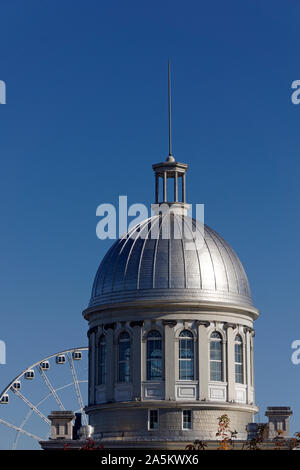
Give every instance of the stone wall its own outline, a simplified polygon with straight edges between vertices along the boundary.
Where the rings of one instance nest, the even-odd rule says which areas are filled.
[[[246,439],[247,435],[246,430],[246,425],[253,420],[253,414],[248,411],[227,410],[217,409],[199,409],[188,406],[182,408],[168,407],[160,408],[156,406],[152,406],[148,408],[131,408],[105,409],[94,412],[89,411],[90,423],[95,429],[94,434],[95,439],[109,439],[114,440],[121,437],[131,440],[159,440],[161,439],[170,441],[199,439],[204,440],[215,440],[218,424],[218,417],[226,413],[229,417],[231,421],[231,430],[238,430],[238,439]],[[148,409],[159,409],[159,430],[148,430]],[[192,415],[193,425],[191,430],[182,430],[182,409],[188,409],[192,410]]]

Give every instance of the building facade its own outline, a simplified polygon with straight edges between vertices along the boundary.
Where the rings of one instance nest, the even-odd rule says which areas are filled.
[[[184,443],[195,439],[216,440],[217,418],[225,413],[230,417],[232,429],[238,430],[238,439],[247,439],[246,425],[251,422],[258,409],[255,404],[254,385],[254,322],[260,313],[253,305],[247,277],[242,265],[234,251],[219,234],[207,226],[187,216],[188,205],[185,196],[187,164],[177,163],[171,154],[165,162],[153,165],[155,176],[155,215],[139,224],[113,244],[101,263],[95,278],[89,307],[82,313],[89,324],[89,401],[86,411],[94,431],[94,438],[107,447],[129,447],[178,448]],[[168,197],[172,183],[172,198]]]

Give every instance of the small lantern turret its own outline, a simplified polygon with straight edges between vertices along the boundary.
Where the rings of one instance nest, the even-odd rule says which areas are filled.
[[[159,163],[152,165],[152,167],[155,173],[155,203],[157,204],[161,203],[174,204],[178,203],[185,204],[186,202],[186,172],[188,168],[187,164],[176,162],[174,157],[170,154],[165,162]],[[174,192],[173,201],[168,199],[167,185],[170,178],[174,181]],[[162,178],[163,182],[163,189],[162,200],[160,196],[159,185],[159,178]],[[179,182],[180,178],[182,180],[181,189],[181,195],[179,195]]]
[[[175,204],[186,205],[186,172],[188,168],[187,164],[176,162],[174,156],[172,155],[171,128],[171,90],[170,67],[170,60],[168,63],[168,82],[169,114],[169,155],[164,163],[163,162],[152,165],[152,167],[155,173],[155,204],[165,203],[171,205]],[[167,189],[168,179],[174,179],[174,192],[173,201],[168,199],[168,193]],[[159,177],[163,179],[163,183],[162,200],[161,198],[159,189],[160,183]],[[179,178],[182,182],[181,187],[181,195],[179,195]]]

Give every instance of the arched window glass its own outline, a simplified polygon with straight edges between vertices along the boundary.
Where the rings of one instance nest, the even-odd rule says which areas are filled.
[[[185,330],[180,333],[179,338],[179,380],[194,380],[194,336],[189,330]]]
[[[235,336],[235,382],[238,383],[242,384],[244,383],[243,364],[243,343],[242,339],[240,335]]]
[[[222,338],[219,332],[214,331],[210,337],[210,381],[223,381],[223,357]]]
[[[131,347],[131,343],[129,334],[126,332],[122,332],[119,337],[119,382],[130,382],[130,365]]]
[[[162,341],[161,334],[157,330],[153,330],[148,333],[147,338],[147,380],[162,380]]]
[[[104,335],[103,334],[100,338],[99,343],[99,369],[98,383],[101,385],[105,384],[106,380],[106,340]]]

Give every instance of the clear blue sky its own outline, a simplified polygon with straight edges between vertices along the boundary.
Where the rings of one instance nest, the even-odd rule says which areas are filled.
[[[80,313],[88,304],[93,278],[102,257],[111,243],[96,239],[96,206],[103,202],[117,202],[118,194],[127,194],[129,202],[153,203],[154,185],[151,164],[167,157],[167,59],[171,57],[173,80],[173,149],[177,160],[188,163],[187,195],[190,203],[205,203],[206,222],[221,234],[236,250],[247,271],[255,304],[262,312],[256,324],[256,400],[261,408],[261,421],[267,405],[291,405],[294,411],[293,430],[300,430],[300,367],[291,364],[291,341],[300,338],[299,286],[300,281],[299,162],[300,134],[300,106],[291,104],[291,82],[300,78],[299,38],[300,6],[296,1],[219,0],[210,2],[188,1],[132,1],[16,0],[0,2],[0,79],[7,83],[7,105],[0,105],[1,208],[0,279],[1,325],[0,338],[7,342],[7,365],[0,365],[0,390],[20,370],[43,356],[68,347],[87,344],[87,325]]]

